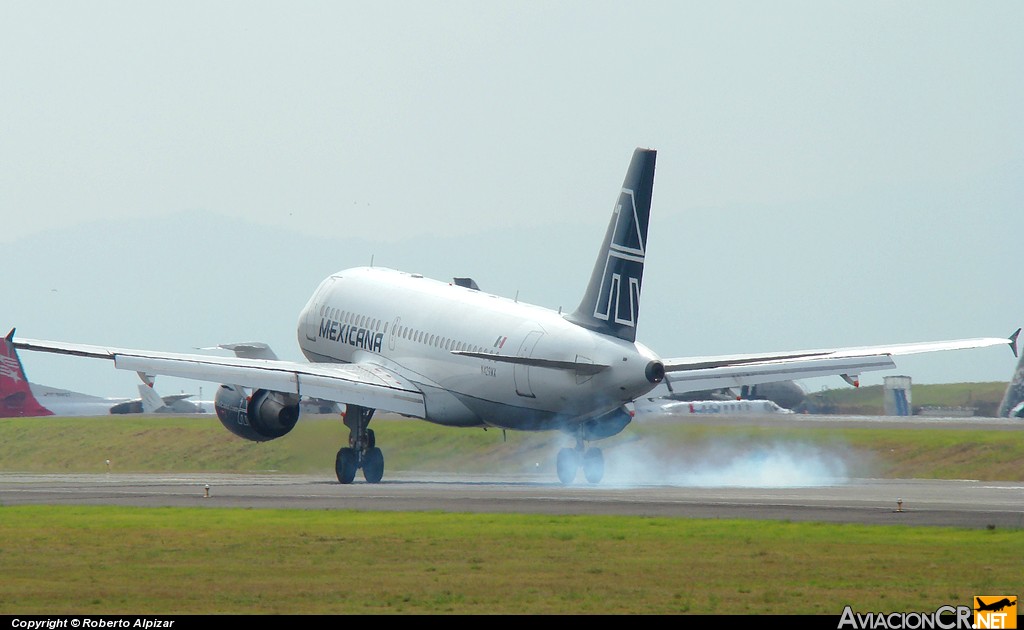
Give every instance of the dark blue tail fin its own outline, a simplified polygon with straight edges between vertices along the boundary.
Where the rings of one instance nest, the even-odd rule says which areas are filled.
[[[635,341],[655,168],[656,150],[637,148],[634,153],[618,198],[586,292],[579,306],[567,319],[583,327],[629,341]]]

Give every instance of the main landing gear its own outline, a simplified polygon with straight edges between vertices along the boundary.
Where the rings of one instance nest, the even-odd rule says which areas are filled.
[[[375,410],[354,405],[347,405],[342,415],[344,424],[350,429],[349,438],[349,446],[343,447],[338,451],[336,459],[336,472],[339,483],[349,484],[354,481],[357,470],[361,468],[367,483],[380,483],[384,470],[384,459],[381,450],[375,446],[375,438],[373,430],[367,428]]]
[[[577,437],[575,448],[563,448],[558,452],[556,464],[559,480],[566,485],[572,484],[576,477],[579,468],[583,468],[585,478],[590,483],[595,484],[601,481],[604,471],[604,460],[602,450],[596,447],[586,448],[582,437]]]

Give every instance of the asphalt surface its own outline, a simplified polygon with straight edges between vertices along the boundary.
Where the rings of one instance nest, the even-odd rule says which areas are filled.
[[[981,528],[1024,528],[1024,482],[851,479],[835,485],[775,488],[677,486],[673,485],[564,485],[546,480],[547,474],[504,479],[409,473],[374,484],[359,481],[343,486],[333,479],[311,476],[266,474],[254,475],[223,474],[183,475],[153,474],[31,474],[1,473],[0,478],[0,505],[107,505],[154,507],[255,508],[465,512],[470,513],[530,513],[560,515],[596,514],[696,518],[731,518]]]

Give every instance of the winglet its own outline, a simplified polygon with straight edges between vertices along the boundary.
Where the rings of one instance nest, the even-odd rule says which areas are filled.
[[[1017,341],[1018,337],[1021,332],[1021,328],[1018,328],[1009,338],[1009,344],[1012,351],[1015,357],[1018,357],[1018,352]],[[13,335],[13,328],[12,333]]]
[[[6,341],[12,344],[15,331],[15,328],[12,327],[12,328],[6,337]]]

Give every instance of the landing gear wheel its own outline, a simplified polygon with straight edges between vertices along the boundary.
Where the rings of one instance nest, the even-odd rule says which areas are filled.
[[[603,477],[604,467],[603,452],[598,448],[591,448],[584,453],[583,460],[583,468],[585,477],[587,481],[593,484],[599,483]]]
[[[367,451],[363,463],[363,473],[365,480],[369,483],[379,483],[382,478],[384,470],[384,460],[382,452],[379,448],[374,447]]]
[[[367,448],[371,449],[375,448],[375,435],[373,429],[366,429]]]
[[[560,480],[563,484],[568,485],[574,482],[580,463],[579,455],[576,450],[569,448],[563,448],[558,452],[557,459],[557,473]]]
[[[336,474],[339,482],[343,484],[351,484],[354,480],[358,464],[358,456],[356,451],[349,447],[343,447],[338,451],[336,459]]]

